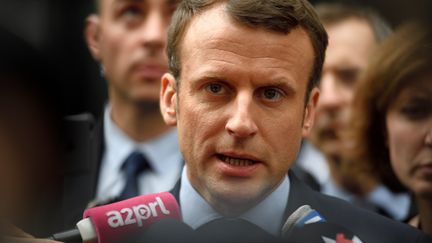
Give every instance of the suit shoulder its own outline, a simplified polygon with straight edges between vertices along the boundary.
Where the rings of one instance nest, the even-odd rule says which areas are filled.
[[[355,206],[343,200],[312,191],[316,200],[313,206],[327,221],[345,227],[356,234],[365,242],[431,242],[429,241],[422,241],[420,240],[427,237],[420,231],[406,224],[387,218],[375,213]]]
[[[356,207],[345,201],[314,191],[297,178],[293,173],[289,173],[289,176],[291,184],[289,197],[289,201],[287,209],[287,214],[291,214],[294,210],[303,205],[307,204],[321,214],[324,219],[330,223],[343,227],[357,235],[363,242],[374,243],[387,243],[427,242],[431,241],[421,241],[424,237],[426,240],[426,235],[417,229],[405,224],[389,219],[370,211]]]

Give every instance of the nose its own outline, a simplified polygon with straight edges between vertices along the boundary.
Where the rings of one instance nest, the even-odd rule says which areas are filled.
[[[253,97],[246,94],[238,94],[236,99],[233,104],[232,111],[228,120],[225,127],[227,132],[231,135],[238,138],[244,138],[252,136],[256,134],[258,129],[254,119],[254,115],[252,109],[253,101]]]
[[[321,79],[320,90],[320,95],[318,103],[318,109],[327,110],[333,111],[338,109],[345,103],[346,95],[343,91],[339,84],[338,84],[336,79],[330,74],[324,74],[322,80]]]
[[[167,24],[164,19],[163,14],[158,10],[154,10],[149,12],[145,21],[141,35],[142,37],[144,46],[145,46],[154,50],[164,48],[166,40],[166,32]]]

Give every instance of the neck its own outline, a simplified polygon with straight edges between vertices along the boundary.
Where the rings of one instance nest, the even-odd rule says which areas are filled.
[[[167,131],[169,128],[164,122],[160,112],[158,102],[143,102],[125,101],[118,99],[110,98],[111,109],[111,118],[120,129],[131,138],[137,142],[143,142],[154,138]]]
[[[355,161],[351,161],[345,160],[339,156],[328,156],[327,159],[329,166],[330,174],[335,183],[339,186],[345,190],[360,196],[365,196],[374,189],[379,184],[377,180],[372,176],[367,175],[364,173],[359,173],[359,171],[353,171],[352,168],[351,163],[356,163]]]
[[[208,203],[217,211],[222,215],[225,217],[231,218],[238,217],[246,212],[258,203],[249,201],[240,203],[236,202],[230,202],[224,201],[223,203],[211,202]]]
[[[417,202],[419,211],[420,221],[422,231],[430,235],[432,235],[432,202],[431,198],[421,198],[417,197]]]
[[[341,167],[341,163],[342,163],[340,158],[336,156],[326,156],[326,159],[329,166],[329,170],[330,174],[331,177],[338,186],[343,186],[342,183]]]

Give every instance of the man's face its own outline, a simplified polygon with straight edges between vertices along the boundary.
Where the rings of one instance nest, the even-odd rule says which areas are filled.
[[[101,64],[108,82],[110,95],[115,95],[131,101],[158,101],[160,86],[160,78],[167,70],[167,60],[164,50],[166,43],[166,32],[177,1],[173,0],[100,0],[99,15],[91,16],[88,20],[86,36],[93,55]]]
[[[318,102],[315,125],[311,133],[310,140],[327,156],[337,156],[341,153],[344,143],[341,137],[341,133],[347,125],[350,113],[352,101],[359,73],[363,71],[376,44],[373,32],[369,24],[365,21],[355,18],[351,18],[335,24],[325,26],[329,37],[329,45],[327,49],[320,86],[320,98]]]
[[[174,79],[169,73],[162,78],[161,107],[166,123],[173,125],[177,123],[181,151],[188,166],[188,177],[196,190],[216,209],[226,214],[235,214],[253,205],[271,192],[283,179],[297,154],[302,135],[308,131],[312,121],[315,103],[318,97],[317,88],[312,93],[305,111],[304,99],[309,76],[313,65],[313,48],[306,32],[301,28],[293,29],[288,35],[244,27],[235,22],[224,13],[224,6],[217,6],[194,18],[189,26],[182,43],[181,50],[182,69],[181,74],[180,87],[177,87]]]

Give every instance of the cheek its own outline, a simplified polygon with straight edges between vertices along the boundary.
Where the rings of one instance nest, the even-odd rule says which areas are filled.
[[[390,159],[391,165],[393,169],[393,170],[397,177],[404,185],[409,186],[409,164],[406,157],[404,156],[405,154],[406,153],[400,150],[397,150],[398,146],[394,144],[390,143],[389,145]]]
[[[131,40],[128,40],[127,35],[121,34],[116,35],[113,33],[108,33],[103,36],[101,41],[102,43],[101,51],[102,61],[105,66],[106,66],[106,70],[119,69],[127,64],[126,62],[126,58],[129,58],[133,55],[135,55],[132,50],[129,50],[131,45]]]
[[[410,169],[412,165],[416,155],[416,148],[418,144],[418,137],[416,133],[416,129],[413,125],[394,116],[389,116],[387,119],[387,140],[390,157],[391,164],[395,173],[402,183],[408,186],[410,178]]]
[[[282,162],[282,165],[277,165],[283,167],[288,166],[284,163],[288,163],[294,161],[297,155],[300,146],[302,135],[302,119],[293,119],[293,116],[288,117],[280,116],[279,121],[272,120],[265,123],[261,125],[261,130],[264,137],[269,146],[269,149],[273,150],[272,154],[280,157],[276,160]],[[304,112],[299,112],[297,116],[302,116]],[[296,112],[287,112],[287,114],[292,114]]]
[[[220,118],[220,113],[211,111],[207,111],[200,106],[198,102],[190,102],[190,100],[182,99],[184,100],[180,100],[178,114],[178,119],[177,123],[180,141],[184,148],[185,152],[194,153],[194,158],[197,153],[203,152],[205,145],[210,142],[211,138],[216,132],[221,130],[216,128],[218,121],[218,115]]]

